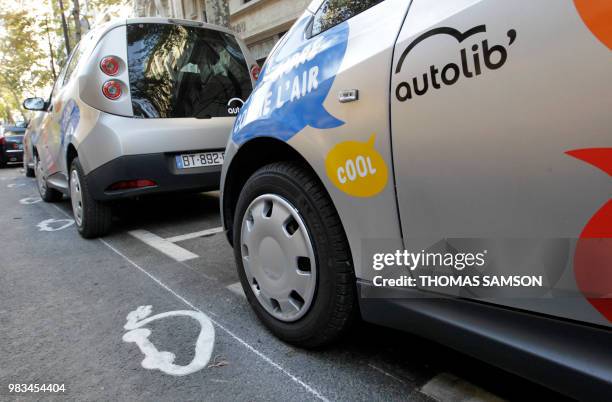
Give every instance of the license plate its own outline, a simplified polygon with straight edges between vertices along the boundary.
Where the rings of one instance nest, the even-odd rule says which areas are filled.
[[[188,169],[193,168],[215,166],[222,165],[224,160],[224,152],[210,152],[190,154],[184,154],[176,156],[176,165],[178,169]]]

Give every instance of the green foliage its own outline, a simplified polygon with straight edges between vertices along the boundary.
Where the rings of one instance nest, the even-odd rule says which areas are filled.
[[[31,96],[46,96],[52,84],[53,78],[52,70],[59,72],[67,57],[61,20],[61,13],[58,0],[22,0],[18,2],[11,0],[0,0],[0,120],[11,120],[24,113],[21,104],[23,98]],[[88,0],[88,10],[82,9],[86,2],[75,0],[63,0],[64,12],[66,18],[69,41],[72,48],[76,45],[76,25],[72,13],[76,3],[80,5],[81,18],[85,18],[92,24],[95,20],[97,15],[112,6],[129,4],[129,0]],[[88,15],[81,15],[86,11]]]
[[[47,87],[53,78],[49,67],[46,63],[47,56],[40,46],[40,29],[37,19],[24,10],[0,12],[0,20],[3,30],[0,40],[0,90],[1,102],[3,109],[12,109],[9,113],[16,113],[23,95],[37,92],[37,89]]]
[[[89,7],[93,10],[98,11],[102,11],[109,7],[117,5],[123,4],[126,2],[123,0],[90,0],[89,3]]]

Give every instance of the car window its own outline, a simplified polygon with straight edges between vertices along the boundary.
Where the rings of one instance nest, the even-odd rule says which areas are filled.
[[[312,26],[311,36],[314,36],[331,28],[351,18],[380,3],[385,0],[326,0],[315,14]]]
[[[62,81],[62,86],[66,85],[71,78],[74,71],[78,64],[83,52],[83,47],[79,42],[75,48],[72,53],[72,55],[68,62],[67,67],[64,73],[64,77]]]
[[[247,99],[253,89],[247,63],[239,45],[232,35],[222,32],[201,28],[167,24],[128,24],[128,68],[134,116],[144,118],[169,118],[192,117],[203,118],[232,116],[228,103],[234,98]]]
[[[65,75],[74,50],[73,50],[63,67],[61,69],[57,77],[52,89],[48,102],[49,102],[51,107],[55,96],[56,96],[60,88],[62,87],[64,80]]]

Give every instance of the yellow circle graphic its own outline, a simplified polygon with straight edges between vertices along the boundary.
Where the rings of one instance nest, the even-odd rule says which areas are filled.
[[[371,197],[381,192],[386,186],[388,179],[388,169],[384,160],[380,153],[374,147],[376,136],[374,133],[367,142],[348,141],[337,144],[327,155],[325,164],[328,177],[338,189],[349,195],[356,197]]]

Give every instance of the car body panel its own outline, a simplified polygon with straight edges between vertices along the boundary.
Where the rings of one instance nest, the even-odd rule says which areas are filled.
[[[41,125],[45,116],[46,112],[40,111],[35,113],[34,117],[30,121],[24,135],[24,164],[29,168],[34,169],[33,154],[33,150],[38,140],[40,135]]]
[[[604,328],[581,325],[573,322],[501,307],[489,304],[454,298],[423,298],[418,291],[400,291],[408,293],[385,299],[361,298],[360,311],[364,320],[375,324],[410,332],[446,345],[457,350],[569,396],[577,400],[605,400],[612,389],[612,355],[608,352],[611,338],[610,331]],[[372,282],[357,282],[360,293],[372,291]]]
[[[543,289],[529,291],[509,289],[459,291],[455,289],[435,289],[446,294],[478,299],[522,309],[605,325],[612,323],[589,304],[575,282],[573,260],[577,240],[589,219],[612,195],[610,176],[566,155],[570,150],[598,147],[612,147],[609,112],[612,103],[611,54],[588,30],[571,2],[509,2],[493,0],[435,1],[415,0],[398,39],[391,89],[391,108],[395,173],[405,250],[429,250],[441,241],[458,250],[487,250],[490,256],[485,271],[490,275],[542,275],[545,279]],[[415,81],[423,89],[423,74],[427,74],[428,90],[423,94],[406,99],[408,87],[415,93]],[[462,34],[478,27],[482,30],[459,41],[443,30],[449,27]],[[454,66],[462,66],[457,78],[444,82],[443,73],[452,79]],[[439,88],[433,87],[431,65],[441,71],[436,77]],[[474,57],[480,58],[480,74],[476,73]],[[410,45],[409,52],[401,65],[401,58]],[[422,41],[416,39],[431,34]]]
[[[104,74],[101,69],[99,63],[93,62],[85,63],[77,77],[79,98],[93,108],[111,114],[128,117],[133,117],[132,101],[130,96],[123,96],[117,100],[110,100],[103,96],[100,96],[100,89],[111,77]],[[106,32],[92,49],[88,49],[89,57],[92,60],[101,60],[105,57],[110,56],[116,56],[121,60],[119,68],[118,74],[111,78],[120,80],[123,84],[128,95],[130,92],[130,86],[129,73],[127,63],[128,57],[126,35],[127,37],[126,25],[113,26],[114,27]]]
[[[88,173],[101,166],[108,161],[124,155],[150,154],[163,152],[172,153],[224,149],[228,136],[228,128],[233,125],[234,118],[228,117],[221,117],[208,120],[186,119],[133,119],[101,112],[85,106],[84,110],[92,115],[82,127],[90,134],[82,140],[77,134],[74,141],[83,152],[85,157],[82,161],[84,170]]]

